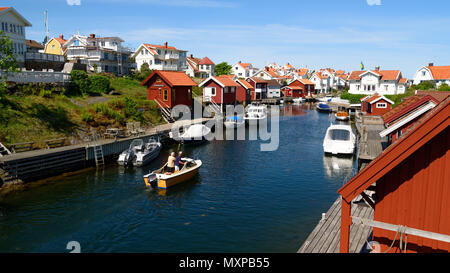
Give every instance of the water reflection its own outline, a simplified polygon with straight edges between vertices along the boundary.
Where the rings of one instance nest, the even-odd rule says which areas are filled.
[[[353,166],[354,160],[353,156],[349,157],[343,157],[324,155],[323,158],[323,162],[325,173],[329,178],[343,178],[347,177],[351,175],[353,171]]]

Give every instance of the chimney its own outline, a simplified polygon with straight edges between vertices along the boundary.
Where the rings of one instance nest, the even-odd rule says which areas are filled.
[[[377,71],[381,70],[380,69],[380,66],[376,66],[375,69]]]
[[[59,38],[63,40],[64,40],[64,37],[62,33],[60,36],[59,34]]]
[[[190,54],[190,58],[193,58],[193,54]]]
[[[434,63],[428,63],[430,64],[427,66],[432,67],[434,66]]]
[[[242,61],[237,62],[240,64],[241,62]]]
[[[164,45],[166,49],[168,46],[168,42],[165,42]]]
[[[90,34],[90,38],[95,38],[95,34]]]

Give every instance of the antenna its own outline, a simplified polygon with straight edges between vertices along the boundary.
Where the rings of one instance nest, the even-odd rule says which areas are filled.
[[[47,42],[49,38],[49,34],[48,21],[48,12],[47,8],[44,12],[44,17],[45,33],[45,42]]]

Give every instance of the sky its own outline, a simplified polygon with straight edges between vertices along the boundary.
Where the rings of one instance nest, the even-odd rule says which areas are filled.
[[[125,45],[135,50],[141,43],[162,44],[167,41],[169,45],[185,50],[197,57],[207,56],[217,64],[223,61],[233,64],[239,61],[251,63],[260,68],[272,61],[282,65],[288,62],[298,68],[308,68],[316,70],[329,67],[348,71],[359,70],[361,61],[368,70],[379,66],[383,69],[400,69],[405,77],[412,78],[417,69],[432,62],[436,65],[450,65],[450,17],[448,13],[450,1],[444,0],[319,0],[282,0],[274,1],[258,0],[99,0],[2,0],[2,6],[12,6],[34,26],[27,28],[27,38],[42,42],[45,36],[44,9],[48,9],[50,37],[56,37],[63,33],[66,38],[76,34],[88,35],[93,32],[98,36],[118,36],[125,40]]]

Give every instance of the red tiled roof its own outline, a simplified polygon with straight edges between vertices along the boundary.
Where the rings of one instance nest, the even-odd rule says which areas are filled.
[[[167,47],[163,45],[159,45],[147,44],[143,44],[147,47],[153,48],[168,49],[176,50],[178,49],[172,46],[167,46]]]
[[[263,79],[264,78],[254,77],[250,77],[250,79],[251,79],[256,83],[268,83],[268,81]]]
[[[59,38],[52,38],[54,39],[62,45],[64,45],[67,41],[67,40]]]
[[[416,94],[419,95],[429,95],[436,99],[439,103],[440,102],[444,100],[449,96],[450,96],[450,91],[427,91],[417,90]]]
[[[401,71],[399,70],[371,70],[367,71],[353,71],[350,75],[348,79],[351,80],[361,80],[361,75],[369,71],[378,75],[381,77],[380,80],[397,80],[400,76],[401,78]]]
[[[243,79],[237,79],[237,80],[244,88],[249,89],[253,89],[253,86],[249,83]]]
[[[238,87],[239,85],[239,84],[235,82],[232,78],[229,77],[229,75],[220,75],[222,76],[218,76],[212,77],[215,79],[223,85],[225,86],[229,86],[234,87],[232,86]]]
[[[381,116],[386,124],[390,123],[393,121],[415,109],[422,104],[432,100],[437,103],[439,102],[431,96],[427,95],[415,95],[408,98],[403,102]]]
[[[435,80],[445,80],[450,79],[450,66],[428,66],[427,68],[431,71],[432,75]]]
[[[238,63],[246,70],[248,70],[250,65],[252,64],[248,63]]]
[[[298,79],[301,83],[309,85],[313,85],[315,84],[311,81],[307,79]]]
[[[141,83],[141,86],[146,84],[155,74],[159,75],[162,79],[166,81],[170,86],[197,86],[197,83],[196,83],[186,74],[182,71],[167,71],[155,70],[149,77]]]
[[[44,46],[38,42],[34,40],[26,40],[26,46],[27,48],[31,48],[44,49]]]
[[[10,7],[0,7],[0,12],[7,9],[12,8]]]
[[[203,65],[215,65],[214,62],[211,61],[208,57],[204,57],[198,64]]]
[[[361,76],[359,76],[367,71],[353,71],[349,76],[348,80],[360,80],[361,78]]]

